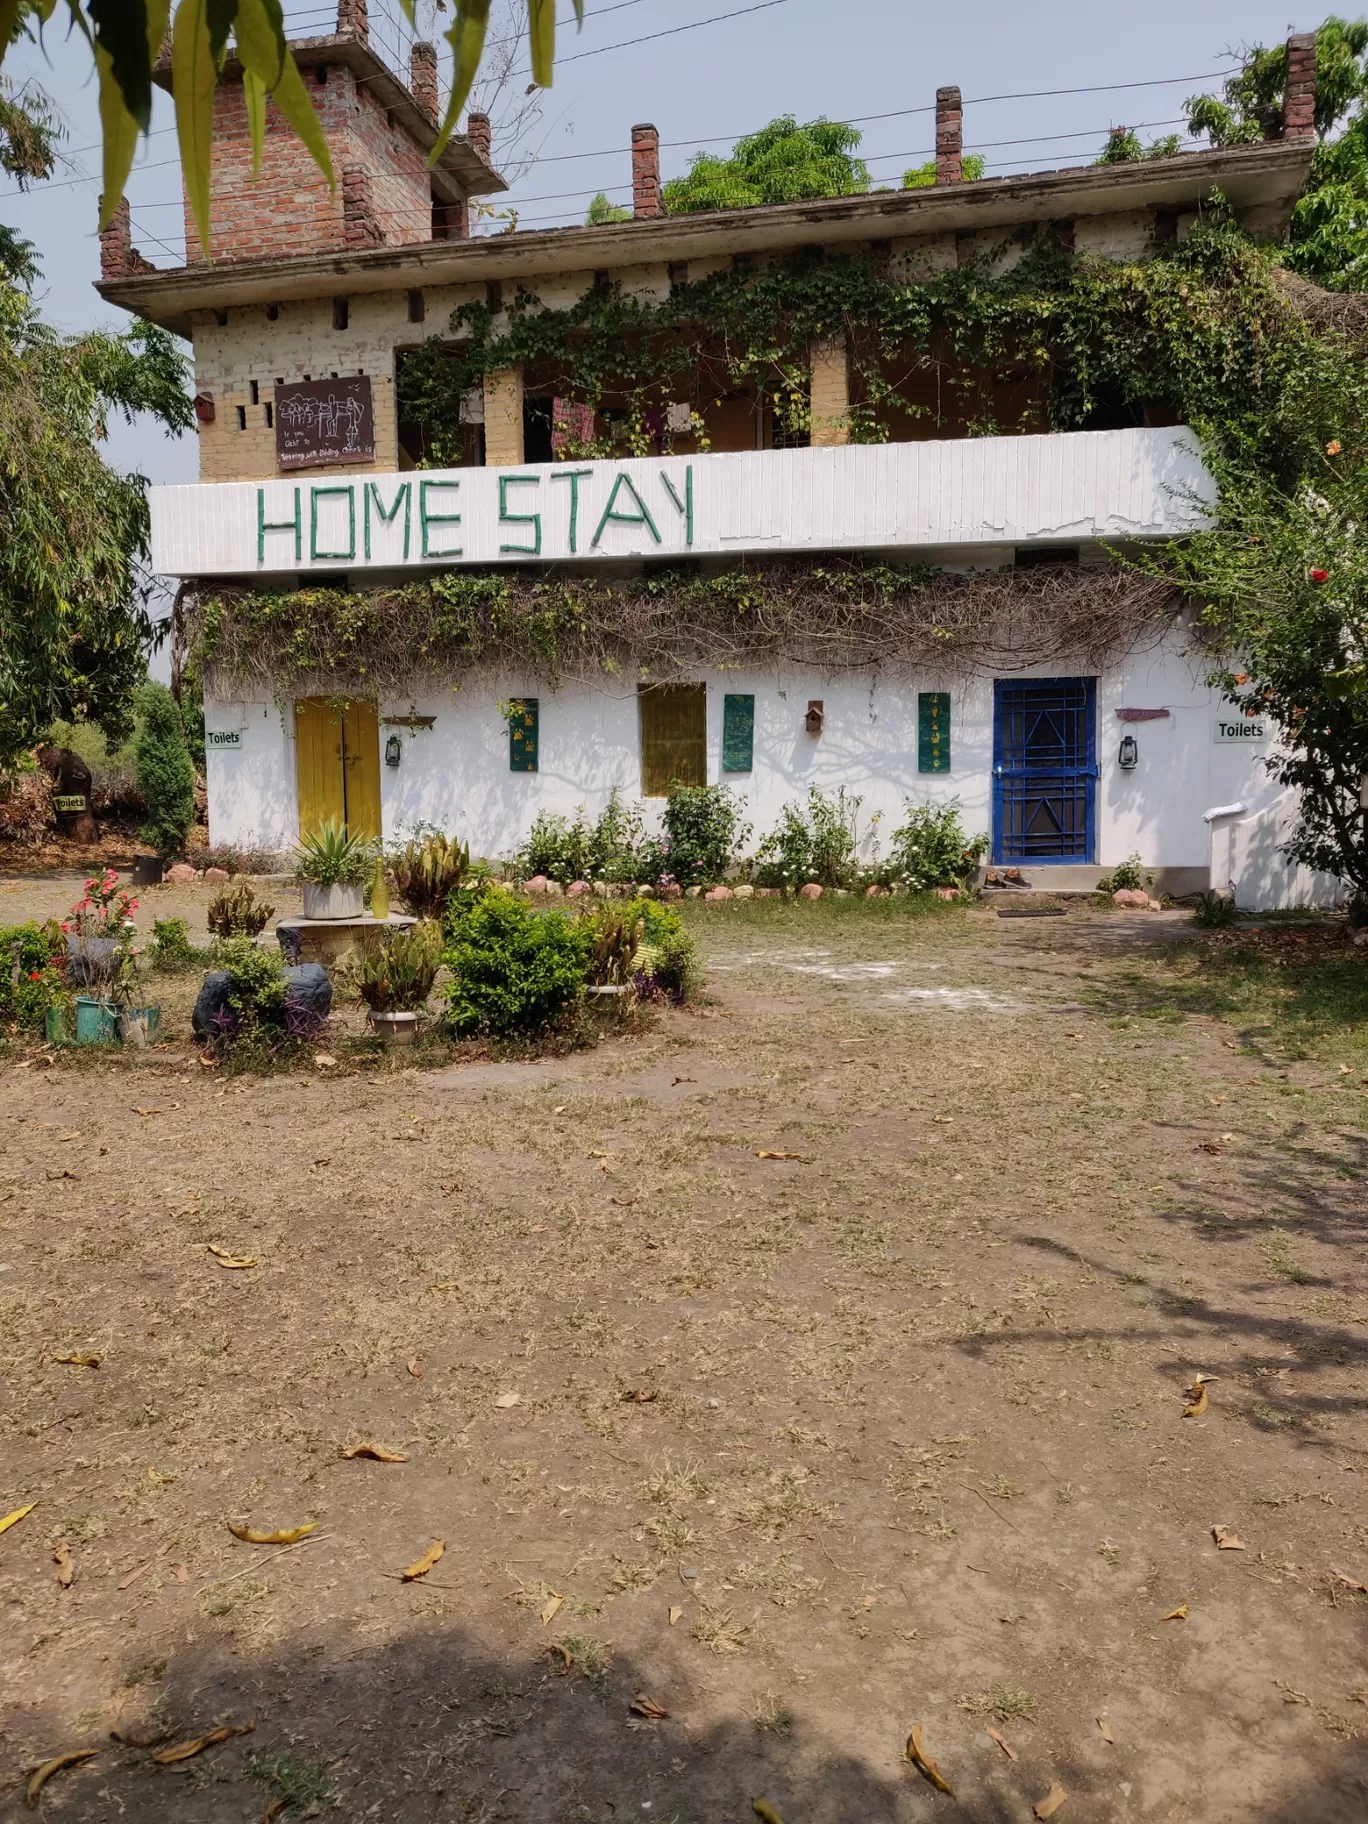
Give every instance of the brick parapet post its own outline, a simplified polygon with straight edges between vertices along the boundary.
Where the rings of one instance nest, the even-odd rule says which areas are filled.
[[[368,0],[338,0],[337,19],[337,35],[353,37],[364,43],[369,42]]]
[[[653,124],[638,124],[633,127],[631,136],[633,195],[633,214],[635,219],[648,219],[660,217],[665,213],[661,196],[658,131]]]
[[[131,243],[131,221],[129,201],[126,197],[120,200],[107,227],[100,232],[100,267],[102,280],[121,278],[157,270]]]
[[[1282,137],[1286,141],[1297,143],[1313,143],[1315,139],[1316,45],[1314,32],[1290,35],[1286,44],[1287,72],[1284,92]]]
[[[947,86],[936,89],[936,135],[935,140],[936,184],[956,184],[962,182],[962,105],[961,92],[958,86]]]
[[[466,137],[468,142],[486,164],[492,164],[492,130],[488,115],[481,112],[472,112],[467,116]]]
[[[352,165],[344,168],[342,178],[344,245],[349,251],[381,246],[385,241],[373,208],[370,174],[361,166]]]
[[[415,41],[410,50],[410,91],[421,110],[434,125],[438,123],[438,70],[436,46],[429,41]]]

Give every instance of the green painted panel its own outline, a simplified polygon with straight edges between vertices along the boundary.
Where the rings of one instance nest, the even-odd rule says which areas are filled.
[[[722,769],[727,772],[748,772],[753,770],[754,695],[729,694],[724,697],[724,709],[722,747]]]
[[[510,770],[517,772],[537,772],[539,768],[539,699],[533,698],[512,699],[508,721],[510,746]]]
[[[918,771],[924,773],[942,773],[951,771],[950,694],[945,692],[919,693],[918,702]]]

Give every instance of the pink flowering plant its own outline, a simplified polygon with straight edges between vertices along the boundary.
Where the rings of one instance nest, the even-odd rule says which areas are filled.
[[[133,916],[140,902],[119,888],[117,872],[109,868],[103,875],[86,878],[84,896],[60,923],[63,933],[80,937],[123,940],[135,927]]]

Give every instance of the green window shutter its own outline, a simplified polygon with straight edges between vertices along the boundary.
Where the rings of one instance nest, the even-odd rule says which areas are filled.
[[[512,699],[509,716],[509,762],[511,771],[536,773],[539,769],[539,699],[533,698]]]
[[[749,772],[753,769],[754,695],[729,694],[724,697],[724,710],[722,744],[722,770],[728,772]]]
[[[950,695],[946,692],[919,693],[918,700],[918,771],[924,773],[944,773],[951,771],[950,716]]]

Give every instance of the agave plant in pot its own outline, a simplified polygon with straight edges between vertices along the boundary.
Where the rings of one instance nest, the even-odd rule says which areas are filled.
[[[377,943],[367,944],[348,968],[348,983],[356,998],[366,1006],[371,1030],[389,1045],[412,1045],[419,1017],[425,1007],[441,962],[442,930],[436,921],[423,921],[407,931],[399,930]]]
[[[373,849],[369,839],[350,833],[344,824],[331,821],[301,837],[294,872],[303,889],[303,911],[305,918],[320,920],[354,919],[364,915],[364,886],[373,871]]]

